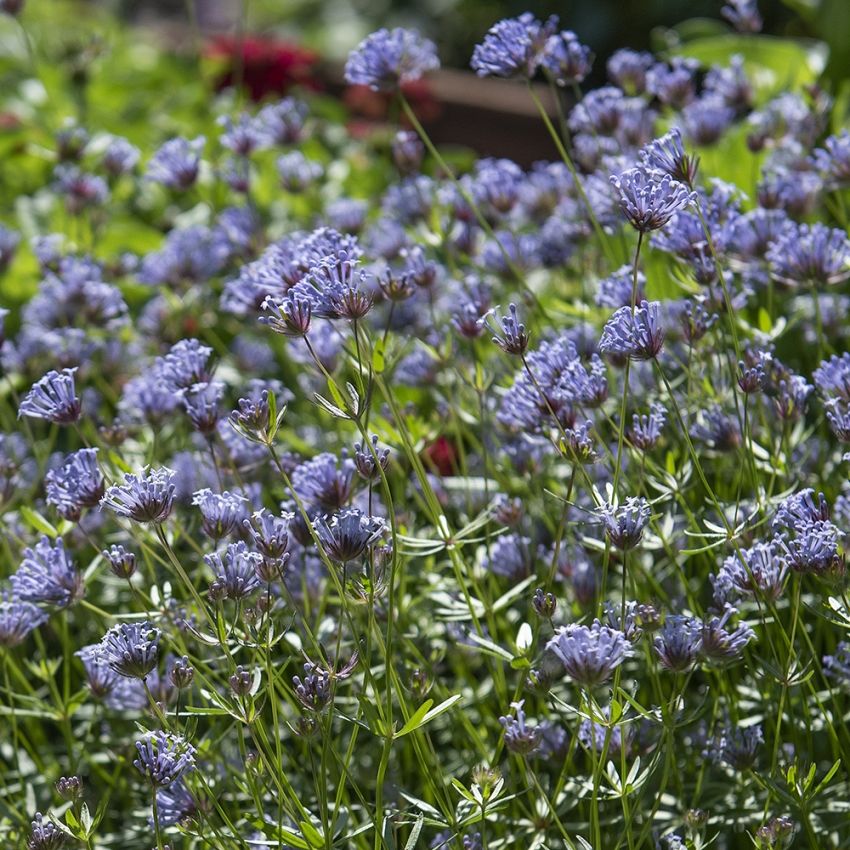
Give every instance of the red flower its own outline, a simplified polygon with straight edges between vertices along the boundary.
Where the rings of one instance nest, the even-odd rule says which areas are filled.
[[[258,101],[269,95],[282,95],[295,85],[316,89],[320,86],[314,72],[318,58],[316,54],[295,44],[256,37],[246,37],[240,40],[229,36],[216,37],[208,46],[206,52],[207,57],[222,61],[222,71],[216,79],[215,86],[217,90],[235,85],[239,75],[239,57],[241,51],[241,81],[253,100]]]
[[[458,458],[456,446],[450,439],[442,435],[423,449],[426,460],[426,468],[431,467],[435,469],[443,476],[456,475],[458,466]]]

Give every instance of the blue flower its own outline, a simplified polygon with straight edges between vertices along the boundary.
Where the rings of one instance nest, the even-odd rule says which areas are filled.
[[[659,303],[642,301],[633,310],[631,306],[620,307],[605,324],[599,343],[599,351],[634,360],[649,360],[655,358],[663,347],[664,332],[659,323]]]
[[[734,26],[736,30],[742,33],[756,33],[761,30],[763,22],[758,10],[757,0],[728,0],[727,4],[722,7],[721,15]]]
[[[26,548],[23,553],[23,560],[19,568],[10,578],[14,598],[21,601],[60,608],[66,608],[78,601],[83,595],[82,577],[65,549],[62,538],[57,538],[55,544],[51,544],[50,538],[43,536],[34,548]]]
[[[688,186],[692,186],[696,176],[699,160],[697,156],[690,155],[685,151],[681,133],[678,127],[674,127],[662,137],[654,140],[642,149],[640,153],[641,159],[646,169],[665,175]]]
[[[27,844],[28,850],[60,850],[66,843],[66,834],[55,824],[51,821],[45,821],[41,813],[37,812],[34,819],[31,823],[31,829]]]
[[[689,190],[687,186],[665,174],[658,178],[641,168],[633,168],[608,178],[618,193],[620,206],[627,219],[638,231],[645,233],[659,229],[669,222],[673,215],[697,201],[697,194]]]
[[[131,172],[139,161],[140,150],[123,137],[114,137],[105,150],[101,159],[101,165],[110,176],[115,177]]]
[[[21,601],[17,599],[0,596],[0,647],[9,648],[18,645],[26,638],[29,633],[49,619],[47,613],[30,602]]]
[[[192,186],[197,179],[200,162],[200,156],[206,141],[202,135],[191,141],[178,137],[165,142],[156,152],[148,164],[146,175],[147,179],[173,189],[184,191]]]
[[[384,521],[379,518],[366,515],[356,508],[347,508],[330,517],[320,517],[314,521],[313,526],[325,553],[330,560],[339,564],[344,564],[357,559],[384,534],[386,527]]]
[[[696,75],[699,70],[699,62],[695,59],[675,56],[671,59],[670,64],[660,63],[653,66],[647,73],[647,91],[657,96],[662,103],[680,109],[693,100],[696,94]]]
[[[559,628],[546,645],[546,649],[554,653],[563,665],[568,676],[578,685],[589,688],[602,684],[610,679],[614,672],[632,653],[631,645],[622,632],[595,621],[589,626],[572,624]]]
[[[345,66],[345,79],[349,84],[366,85],[375,91],[394,91],[403,85],[418,80],[428,72],[439,68],[439,62],[434,44],[414,30],[396,28],[392,30],[382,29],[367,36],[349,56]]]
[[[194,769],[195,763],[195,748],[180,735],[160,731],[146,733],[136,744],[138,756],[132,763],[151,785],[157,788],[168,786],[180,779],[183,774]]]
[[[53,369],[33,385],[20,404],[18,415],[43,419],[60,424],[72,424],[81,417],[81,400],[76,395],[75,381],[74,376],[77,368],[64,368],[60,373]]]
[[[293,489],[308,506],[315,506],[328,510],[338,510],[351,498],[355,468],[354,463],[348,458],[338,459],[333,453],[325,452],[299,465],[292,474]]]
[[[172,511],[175,489],[175,473],[171,469],[163,468],[152,470],[147,466],[138,474],[125,473],[123,483],[110,486],[101,500],[101,507],[107,507],[118,515],[145,523],[160,523],[165,521]]]
[[[214,432],[221,416],[219,404],[224,394],[225,387],[223,383],[216,381],[197,383],[179,391],[178,396],[191,423],[196,430],[202,434],[208,435]]]
[[[63,518],[75,521],[79,519],[83,509],[97,506],[104,493],[104,479],[97,462],[97,448],[86,448],[67,454],[61,465],[47,472],[45,479],[47,502],[55,507]]]
[[[262,567],[263,556],[257,552],[251,552],[243,541],[228,544],[223,555],[216,553],[204,556],[204,560],[216,577],[216,581],[228,598],[236,600],[241,599],[249,595],[260,586],[260,580],[257,575],[257,570]]]
[[[481,44],[476,45],[471,60],[471,68],[481,77],[492,76],[510,78],[516,77],[527,78],[533,77],[542,60],[549,37],[554,34],[557,24],[557,18],[553,17],[543,24],[530,13],[524,13],[518,17],[499,21],[491,27]]]
[[[812,284],[835,284],[850,278],[850,242],[845,231],[835,228],[830,228],[820,223],[810,224],[796,224],[788,226],[771,245],[766,254],[772,276],[776,279],[789,285]]]
[[[511,703],[516,716],[500,716],[499,721],[504,729],[504,739],[506,748],[510,751],[522,755],[528,755],[538,748],[541,742],[542,730],[538,727],[528,726],[523,708],[524,700]]]
[[[595,303],[599,306],[614,308],[631,305],[634,281],[632,265],[624,265],[607,277],[599,280],[594,298]],[[644,298],[644,291],[646,284],[646,278],[642,272],[638,271],[635,303],[640,303]]]
[[[195,815],[198,809],[198,803],[182,779],[178,779],[165,787],[160,787],[156,789],[157,811],[159,826],[163,829],[190,819]],[[151,817],[148,822],[153,826],[153,818]]]
[[[203,517],[203,529],[206,534],[215,540],[219,540],[237,530],[241,530],[242,523],[247,519],[246,498],[238,494],[227,491],[220,493],[214,493],[211,489],[207,488],[196,491],[193,495],[192,504],[198,506]]]
[[[749,625],[741,624],[734,629],[727,628],[727,622],[736,609],[728,606],[721,617],[714,616],[703,623],[701,636],[702,640],[701,652],[708,662],[723,665],[740,660],[745,647],[756,637]]]
[[[648,52],[622,48],[613,53],[606,63],[606,68],[609,78],[626,93],[633,96],[644,93],[646,86],[646,74],[655,64],[654,57]]]
[[[293,144],[301,139],[308,113],[308,108],[304,102],[291,97],[287,97],[275,103],[271,103],[263,107],[257,115],[257,119],[268,136],[279,146],[285,146]]]
[[[124,678],[145,679],[156,666],[159,658],[159,648],[160,630],[149,622],[117,624],[108,630],[101,641],[102,658],[112,671]]]
[[[823,657],[823,661],[824,673],[844,685],[850,684],[850,644],[842,641],[837,646],[834,655],[828,655]]]
[[[208,363],[213,350],[196,339],[184,339],[175,344],[164,357],[157,358],[154,367],[157,376],[171,392],[177,394],[181,390],[190,388],[194,385],[209,383],[212,377],[212,371]]]
[[[641,415],[634,414],[632,427],[628,430],[627,435],[629,442],[637,449],[644,452],[652,450],[660,439],[662,430],[666,422],[667,409],[659,403],[652,403],[650,407],[650,413]]]
[[[663,668],[672,672],[685,672],[692,669],[696,663],[702,647],[702,623],[694,618],[681,615],[667,616],[663,625],[654,638],[653,646]]]
[[[517,534],[500,535],[491,543],[488,552],[483,561],[482,566],[492,574],[509,579],[516,583],[530,574],[531,564],[530,539]]]
[[[605,504],[598,508],[597,512],[613,545],[622,550],[634,548],[640,542],[643,532],[649,521],[651,514],[651,507],[645,498],[628,497],[621,505]]]
[[[849,130],[843,130],[840,134],[830,136],[824,141],[823,147],[815,150],[812,155],[812,161],[826,185],[832,188],[839,188],[850,185],[850,134]]]
[[[790,564],[776,541],[754,543],[749,549],[742,549],[725,559],[717,575],[711,575],[710,579],[713,586],[715,602],[722,606],[728,601],[734,601],[741,597],[772,602],[780,596],[784,588]]]
[[[546,43],[541,60],[541,64],[544,69],[559,86],[582,82],[591,71],[593,60],[593,53],[589,47],[580,43],[575,33],[567,30],[555,35],[550,36]]]

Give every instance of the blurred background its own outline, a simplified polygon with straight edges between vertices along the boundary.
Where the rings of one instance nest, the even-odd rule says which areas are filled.
[[[562,27],[571,29],[604,60],[618,48],[660,49],[684,27],[718,32],[729,30],[719,13],[724,0],[500,0],[285,0],[195,0],[198,18],[207,31],[227,31],[237,27],[241,16],[246,31],[297,40],[331,59],[341,60],[365,34],[381,27],[414,26],[437,42],[444,67],[466,68],[474,45],[496,20],[530,11],[540,18],[553,14],[560,16]],[[832,63],[828,70],[837,78],[850,76],[850,0],[758,0],[765,33],[777,36],[820,38],[830,42]],[[123,18],[146,23],[185,19],[188,0],[107,0],[96,5],[109,6]],[[604,76],[604,62],[598,62],[590,84],[599,84]]]

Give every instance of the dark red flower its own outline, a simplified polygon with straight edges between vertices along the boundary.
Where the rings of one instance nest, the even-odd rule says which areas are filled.
[[[433,468],[444,476],[456,475],[458,467],[458,454],[455,444],[449,439],[442,435],[424,448],[424,453],[426,461],[426,468]]]
[[[222,69],[214,82],[217,90],[235,85],[240,75],[239,57],[241,52],[241,81],[253,100],[258,101],[269,95],[283,95],[294,86],[302,86],[314,89],[319,88],[319,83],[314,71],[318,58],[317,54],[296,44],[257,37],[246,37],[240,40],[229,36],[220,36],[211,41],[206,50],[207,57],[221,61]]]

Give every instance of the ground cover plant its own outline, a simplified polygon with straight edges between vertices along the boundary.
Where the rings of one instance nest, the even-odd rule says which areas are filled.
[[[249,104],[238,91],[209,92],[210,68],[122,41],[111,57],[78,49],[46,62],[49,27],[6,0],[7,22],[26,50],[7,61],[4,99],[0,439],[0,830],[5,847],[176,848],[559,848],[605,850],[848,847],[850,620],[844,553],[850,526],[850,380],[847,210],[850,156],[844,101],[818,86],[822,47],[762,36],[756,5],[740,0],[721,9],[729,30],[655,55],[626,50],[598,59],[563,22],[526,15],[493,24],[470,59],[477,75],[549,83],[557,109],[527,89],[553,139],[553,160],[528,167],[434,147],[405,93],[439,65],[437,47],[414,30],[379,30],[350,53],[345,79],[385,97],[393,122],[364,133],[327,97],[305,94]],[[583,91],[592,62],[605,62],[608,85]]]

